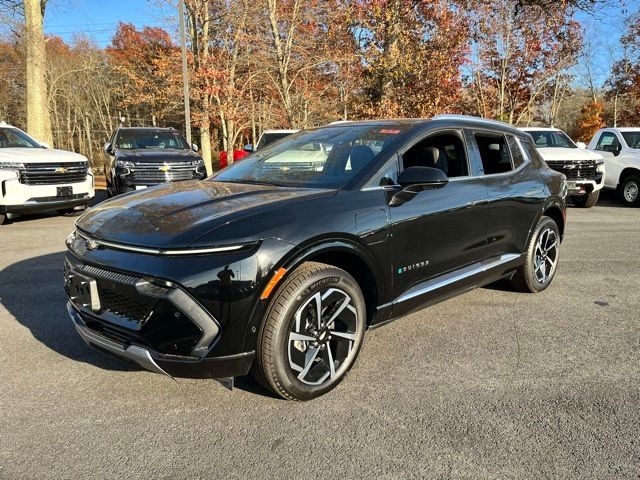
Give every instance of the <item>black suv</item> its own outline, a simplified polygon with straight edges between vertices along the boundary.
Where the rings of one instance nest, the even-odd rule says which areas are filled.
[[[110,141],[104,145],[105,159],[104,168],[107,184],[107,193],[109,197],[130,191],[165,182],[185,180],[203,179],[207,176],[203,158],[196,153],[197,145],[190,146],[182,135],[176,130],[172,128],[140,127],[119,127],[111,136]]]
[[[65,264],[68,311],[86,343],[160,373],[178,377],[227,378],[252,372],[259,381],[286,399],[307,400],[331,390],[352,366],[368,329],[477,286],[507,278],[516,289],[535,293],[545,289],[555,276],[565,221],[566,178],[543,163],[529,135],[501,123],[460,116],[440,116],[430,120],[398,120],[343,123],[301,132],[251,155],[207,180],[174,183],[104,202],[83,215],[69,238]]]

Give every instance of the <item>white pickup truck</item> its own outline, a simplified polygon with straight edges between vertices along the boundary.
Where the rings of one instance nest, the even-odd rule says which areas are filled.
[[[94,196],[94,186],[93,175],[86,157],[72,152],[48,148],[45,144],[39,143],[21,130],[0,121],[0,226],[8,215],[54,210],[63,215],[73,215],[82,211]]]
[[[600,154],[587,150],[585,144],[581,142],[575,143],[561,130],[554,128],[542,128],[529,127],[520,129],[532,135],[537,150],[550,168],[564,174],[567,178],[568,193],[572,202],[575,206],[589,208],[594,206],[598,200],[600,192],[604,185],[605,166],[603,158]]]
[[[640,128],[605,128],[599,130],[590,141],[588,148],[602,155],[606,165],[605,188],[618,190],[621,200],[628,206],[640,207]]]

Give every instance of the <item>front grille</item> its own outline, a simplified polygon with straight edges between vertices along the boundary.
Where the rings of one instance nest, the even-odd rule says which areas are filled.
[[[195,167],[189,162],[177,162],[149,163],[135,162],[131,170],[134,182],[139,183],[160,183],[172,181],[190,180],[194,178]]]
[[[98,290],[102,309],[121,317],[130,319],[136,322],[142,323],[147,320],[157,300],[142,296],[134,291],[128,293],[129,287],[119,286],[117,291],[98,282]]]
[[[88,166],[87,162],[69,162],[67,163],[26,163],[24,169],[20,170],[20,175],[19,179],[20,183],[28,185],[56,185],[85,182],[87,176]]]
[[[547,165],[554,170],[565,175],[570,180],[594,180],[598,176],[596,161],[594,160],[573,160],[569,161],[546,161]]]

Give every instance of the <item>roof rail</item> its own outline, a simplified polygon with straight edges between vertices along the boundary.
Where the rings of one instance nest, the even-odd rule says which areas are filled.
[[[496,120],[488,119],[483,118],[474,116],[458,114],[438,114],[431,118],[434,120],[463,120],[476,122],[481,123],[490,123],[502,126],[507,126],[511,128],[516,128],[514,125],[504,122]]]
[[[342,124],[348,123],[352,123],[354,121],[350,120],[337,120],[339,121],[334,121],[329,123],[329,125]]]

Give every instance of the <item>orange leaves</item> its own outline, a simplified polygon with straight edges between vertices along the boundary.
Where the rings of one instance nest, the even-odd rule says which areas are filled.
[[[576,135],[577,140],[585,142],[589,142],[597,130],[606,126],[603,117],[604,107],[603,103],[597,100],[593,100],[586,104],[582,107],[578,119]]]
[[[145,27],[141,30],[130,24],[120,23],[112,41],[112,45],[106,48],[106,52],[111,66],[118,75],[117,87],[121,104],[125,107],[145,110],[155,117],[162,118],[172,112],[180,102],[180,66],[179,49],[172,41],[168,33],[161,28]]]

